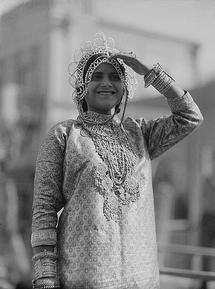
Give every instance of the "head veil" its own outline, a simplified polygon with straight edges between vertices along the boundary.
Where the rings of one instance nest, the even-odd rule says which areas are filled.
[[[92,75],[95,70],[100,64],[105,63],[109,63],[113,65],[119,75],[124,87],[125,102],[124,107],[122,119],[124,116],[125,110],[127,103],[128,98],[132,98],[134,94],[134,91],[137,87],[137,82],[131,69],[123,63],[123,62],[120,58],[114,59],[110,58],[111,55],[121,53],[115,48],[115,44],[113,39],[105,36],[103,32],[100,32],[95,35],[95,41],[88,41],[83,44],[80,49],[75,52],[74,56],[74,60],[69,66],[69,75],[70,73],[69,81],[71,85],[74,89],[73,95],[73,99],[77,106],[79,114],[83,121],[88,121],[84,117],[84,112],[87,108],[86,107],[86,103],[84,99],[87,93],[88,85],[91,80]],[[115,113],[119,112],[115,107]],[[110,117],[111,120],[115,114]]]

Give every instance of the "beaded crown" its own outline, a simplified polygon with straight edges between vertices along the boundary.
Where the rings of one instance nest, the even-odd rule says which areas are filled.
[[[125,65],[121,59],[111,59],[110,56],[120,52],[115,47],[115,43],[113,39],[105,36],[104,32],[100,32],[95,35],[95,41],[87,41],[75,52],[74,56],[74,60],[69,66],[69,75],[70,73],[69,81],[72,87],[75,89],[73,93],[73,100],[78,104],[83,100],[87,92],[88,84],[91,80],[92,75],[95,69],[102,63],[108,63],[112,64],[118,73],[127,93],[128,98],[133,98],[134,91],[137,87],[137,82],[131,69]]]

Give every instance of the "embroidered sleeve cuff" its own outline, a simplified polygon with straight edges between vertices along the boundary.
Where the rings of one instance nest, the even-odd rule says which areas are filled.
[[[33,232],[31,236],[31,243],[32,247],[34,247],[42,245],[51,245],[56,246],[57,242],[57,232],[54,230],[40,230],[42,231]]]
[[[167,99],[167,101],[172,111],[175,111],[187,109],[192,107],[194,103],[194,101],[190,94],[188,94],[190,93],[185,91],[185,94],[181,97],[173,98],[171,99]]]

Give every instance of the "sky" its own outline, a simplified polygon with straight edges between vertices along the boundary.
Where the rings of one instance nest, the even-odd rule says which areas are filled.
[[[195,41],[200,44],[199,55],[199,60],[200,74],[204,80],[208,80],[215,79],[215,59],[214,55],[215,49],[215,0],[93,0],[97,3],[94,8],[97,11],[94,11],[100,18],[112,21],[138,28],[173,36],[180,37]],[[0,0],[0,11],[4,11],[9,8],[10,9],[14,7],[19,3],[24,4],[28,0]],[[52,1],[74,1],[72,0],[49,0]]]

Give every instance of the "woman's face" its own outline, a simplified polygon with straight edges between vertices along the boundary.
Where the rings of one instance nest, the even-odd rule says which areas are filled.
[[[101,63],[95,70],[92,75],[91,80],[88,86],[88,90],[85,99],[89,110],[97,112],[103,114],[111,114],[112,109],[120,102],[124,92],[123,84],[114,66],[108,63]]]

